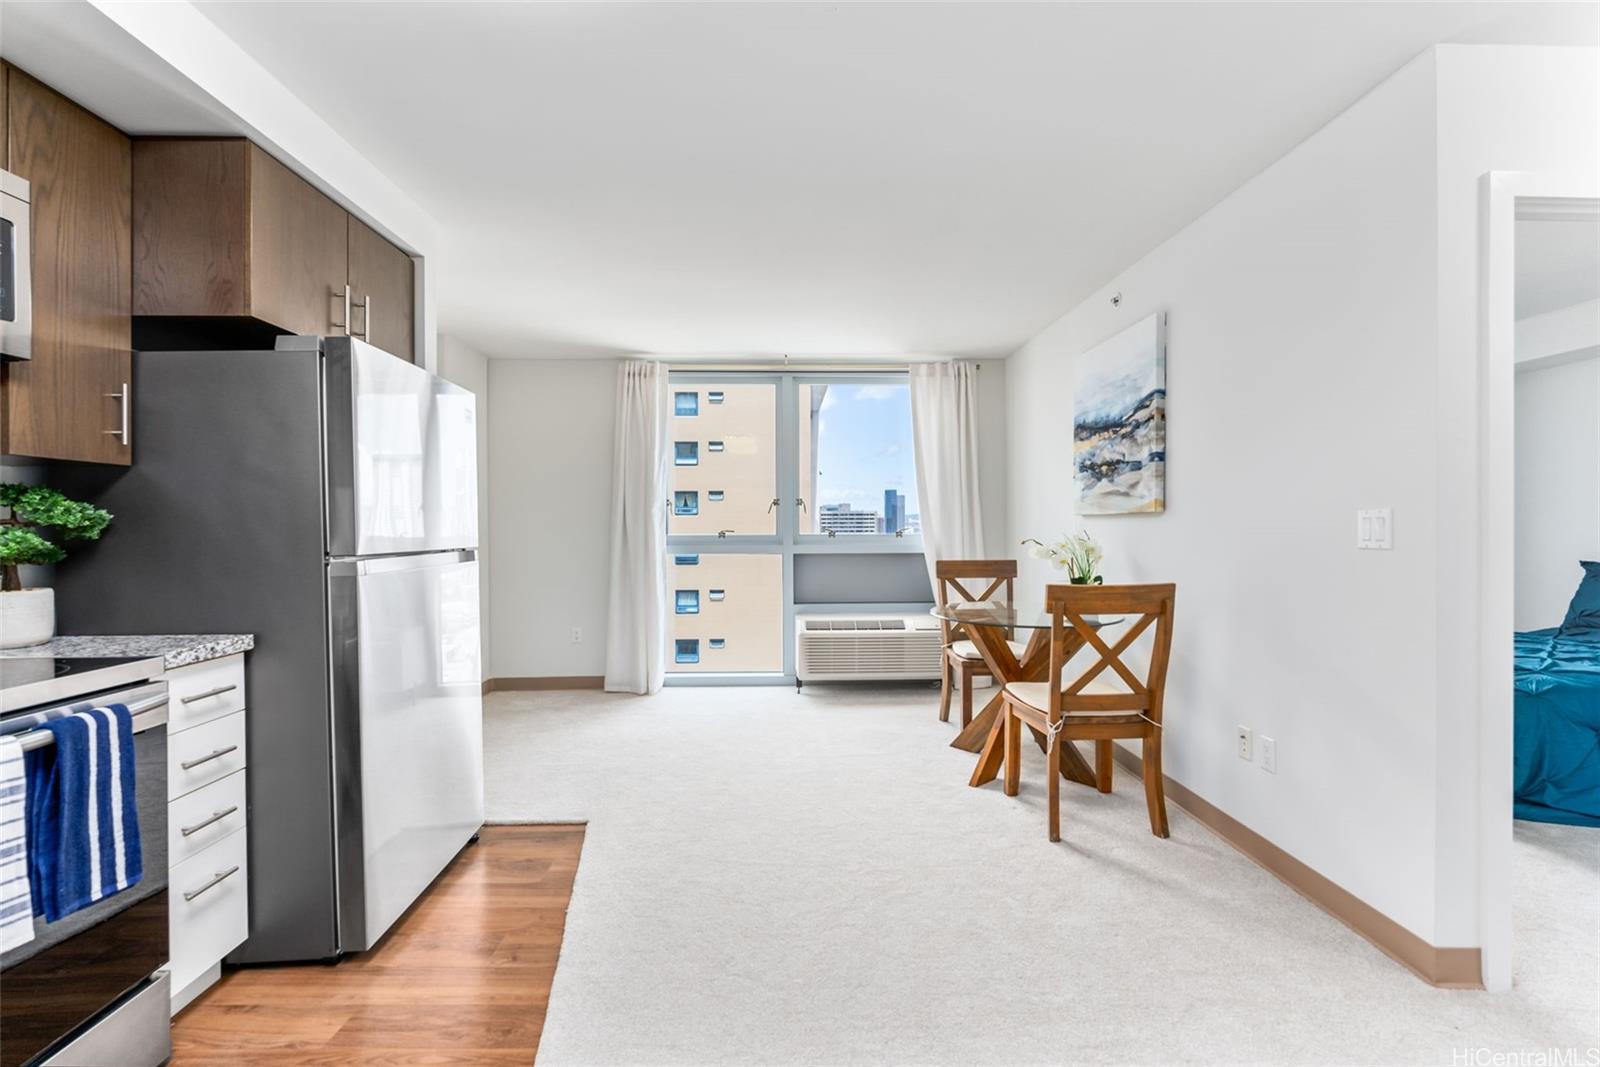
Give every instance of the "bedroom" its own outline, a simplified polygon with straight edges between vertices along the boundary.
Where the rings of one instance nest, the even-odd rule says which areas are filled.
[[[1515,230],[1515,606],[1514,783],[1515,895],[1536,894],[1552,866],[1592,866],[1600,852],[1600,619],[1600,451],[1600,221],[1589,211],[1564,210],[1555,216],[1532,217],[1520,204]]]

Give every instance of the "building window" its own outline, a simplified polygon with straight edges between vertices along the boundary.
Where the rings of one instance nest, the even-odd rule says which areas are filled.
[[[676,615],[699,614],[699,590],[688,590],[680,589],[676,591],[675,606]]]
[[[711,452],[719,453],[724,451],[724,442],[721,440],[708,441],[708,450]]]
[[[674,459],[675,465],[682,466],[698,465],[698,442],[692,441],[677,441],[674,447]]]
[[[709,403],[716,404],[720,404],[724,402],[724,392],[713,390],[708,392],[707,397]]]
[[[725,598],[725,590],[721,589],[711,589],[709,592],[709,599],[712,601],[723,601]]]
[[[674,514],[680,516],[690,516],[697,515],[699,511],[698,491],[677,491],[674,495]]]
[[[710,490],[708,493],[709,502],[722,502],[724,499],[724,491],[720,490]]]
[[[675,395],[674,414],[678,416],[694,416],[698,415],[699,406],[698,401],[699,392],[689,391],[677,391]]]
[[[725,639],[721,638],[711,638],[709,641],[710,650],[722,650],[725,646]]]
[[[808,503],[797,513],[799,535],[850,536],[920,535],[921,525],[914,466],[910,396],[907,384],[888,380],[824,382],[814,380],[795,383],[799,437],[798,498]]]
[[[694,664],[699,662],[699,639],[677,639],[675,643],[675,662],[679,664]]]
[[[694,566],[699,565],[700,559],[699,554],[676,554],[674,558],[674,563],[679,566]]]

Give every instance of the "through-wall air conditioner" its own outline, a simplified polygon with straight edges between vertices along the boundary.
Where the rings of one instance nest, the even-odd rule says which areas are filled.
[[[797,681],[936,680],[940,675],[943,644],[940,622],[929,614],[799,614],[795,619]]]

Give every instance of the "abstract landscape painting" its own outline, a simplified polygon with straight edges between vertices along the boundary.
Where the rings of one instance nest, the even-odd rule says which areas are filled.
[[[1082,355],[1077,362],[1074,414],[1074,460],[1078,515],[1105,515],[1162,512],[1165,504],[1166,414],[1164,314],[1155,313]]]

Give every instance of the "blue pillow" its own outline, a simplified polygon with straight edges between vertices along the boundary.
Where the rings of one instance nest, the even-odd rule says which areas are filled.
[[[1600,633],[1600,562],[1581,561],[1580,565],[1584,570],[1584,577],[1572,599],[1560,630],[1561,635]]]

